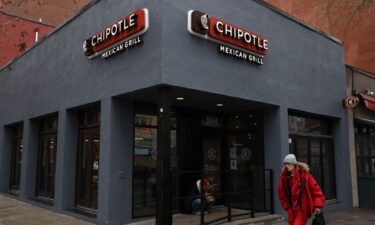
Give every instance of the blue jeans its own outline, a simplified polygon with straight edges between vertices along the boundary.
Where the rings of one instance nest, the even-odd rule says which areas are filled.
[[[201,202],[201,198],[199,198],[195,199],[192,203],[192,211],[193,213],[200,212],[201,212],[201,206],[202,206]],[[215,201],[207,203],[204,199],[203,204],[204,211],[208,210],[212,208],[213,208],[215,202],[213,202]]]

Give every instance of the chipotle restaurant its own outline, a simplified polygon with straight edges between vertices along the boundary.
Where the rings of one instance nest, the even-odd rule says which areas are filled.
[[[326,210],[350,207],[352,199],[349,161],[347,112],[340,104],[346,93],[346,83],[343,47],[340,41],[308,26],[261,1],[232,2],[226,1],[167,1],[158,2],[127,0],[97,1],[92,3],[41,41],[0,71],[0,191],[4,194],[54,211],[79,217],[100,224],[125,224],[156,217],[156,224],[177,224],[181,218],[193,224],[207,224],[268,214],[283,214],[276,192],[284,155],[294,153],[299,161],[308,163],[314,176],[326,195]],[[208,180],[215,200],[208,214],[194,215],[191,208],[191,191],[201,179]]]

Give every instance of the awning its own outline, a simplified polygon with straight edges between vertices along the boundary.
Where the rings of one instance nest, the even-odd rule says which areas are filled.
[[[362,93],[359,92],[358,94],[361,96],[366,107],[368,109],[372,111],[375,111],[375,97]]]

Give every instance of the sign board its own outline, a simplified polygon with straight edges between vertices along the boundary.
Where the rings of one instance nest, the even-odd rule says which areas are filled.
[[[230,159],[236,159],[237,157],[237,149],[235,148],[230,148]]]
[[[346,97],[343,101],[344,108],[351,109],[352,109],[356,108],[359,104],[359,98],[355,96],[350,96]]]
[[[237,160],[235,159],[231,159],[230,162],[230,169],[233,170],[237,170]]]
[[[142,42],[140,36],[148,30],[149,24],[149,16],[148,9],[144,8],[145,9],[140,9],[108,26],[108,27],[99,32],[85,40],[82,47],[85,54],[88,58],[92,58],[102,53],[102,58],[107,58],[110,56]]]
[[[219,47],[219,52],[249,61],[258,64],[263,64],[263,58],[267,53],[269,44],[267,39],[259,35],[234,25],[212,16],[209,16],[201,11],[191,10],[188,13],[188,31],[192,34],[199,37],[221,44]]]
[[[204,114],[203,116],[202,114],[201,121],[201,125],[207,127],[217,127],[217,128],[222,126],[221,118],[215,115]]]

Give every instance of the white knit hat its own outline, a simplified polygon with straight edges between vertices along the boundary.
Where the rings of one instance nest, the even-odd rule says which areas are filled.
[[[287,163],[296,165],[298,163],[296,159],[296,156],[293,154],[289,154],[284,158],[283,163]]]

